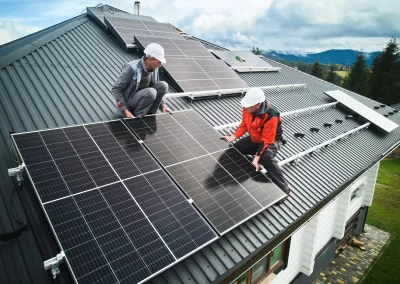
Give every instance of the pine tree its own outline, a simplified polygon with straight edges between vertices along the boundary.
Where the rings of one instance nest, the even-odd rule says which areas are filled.
[[[375,100],[390,105],[400,102],[400,61],[399,63],[400,56],[399,47],[394,37],[387,44],[387,46],[383,49],[382,53],[377,56],[374,60],[372,64],[371,85],[371,97]]]
[[[335,81],[336,76],[337,76],[335,72],[334,71],[335,67],[334,64],[331,64],[329,72],[328,72],[326,80],[331,83],[334,83]]]
[[[346,77],[344,81],[344,87],[352,91],[365,96],[369,96],[369,76],[370,72],[367,66],[366,62],[366,58],[363,52],[360,51],[357,56],[355,61],[351,68],[351,70]]]
[[[317,59],[314,64],[312,66],[311,75],[312,75],[319,78],[323,78],[323,70],[321,65],[318,61]]]
[[[252,54],[253,53],[257,55],[260,55],[260,51],[258,47],[253,46],[252,50]]]

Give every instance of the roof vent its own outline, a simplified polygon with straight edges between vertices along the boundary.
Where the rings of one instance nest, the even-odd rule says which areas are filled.
[[[381,107],[379,106],[374,106],[374,109],[379,109]]]
[[[319,128],[318,128],[312,127],[314,128],[310,128],[310,131],[314,133],[315,133],[319,132]]]
[[[385,104],[381,104],[380,106],[381,108],[385,108],[386,105]]]
[[[141,5],[140,1],[135,1],[134,6],[134,14],[136,15],[140,15],[140,9]]]
[[[388,112],[389,115],[394,115],[394,112]]]
[[[388,114],[384,114],[385,118],[386,117],[390,116]]]
[[[346,115],[346,117],[344,118],[348,119],[352,119],[353,117],[353,115]]]
[[[394,113],[398,113],[399,111],[395,109],[396,110],[393,110]]]
[[[303,133],[296,133],[293,135],[297,138],[304,138],[305,134]]]
[[[332,127],[332,124],[330,123],[324,123],[324,125],[322,126],[327,127]]]
[[[335,122],[336,123],[342,123],[344,121],[340,119],[336,119]]]

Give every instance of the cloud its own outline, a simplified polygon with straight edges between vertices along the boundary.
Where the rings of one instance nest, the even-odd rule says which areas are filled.
[[[299,53],[316,52],[328,49],[342,49],[349,48],[358,50],[362,49],[367,52],[381,50],[392,36],[400,38],[400,26],[398,22],[400,15],[400,9],[395,9],[393,0],[382,0],[378,1],[370,0],[353,1],[341,0],[332,1],[322,0],[254,0],[250,1],[228,0],[208,0],[198,1],[176,0],[142,0],[141,14],[150,16],[161,22],[170,23],[195,36],[231,49],[248,49],[254,46],[267,50],[289,51]],[[83,2],[79,0],[62,0],[56,1],[44,0],[38,1],[28,0],[14,9],[8,9],[7,13],[3,12],[16,26],[26,26],[26,33],[30,27],[36,27],[45,28],[78,15],[88,6],[92,7],[98,5],[98,0],[90,0]],[[108,0],[107,4],[130,13],[134,10],[132,0]],[[7,31],[7,26],[2,32],[2,42],[6,38],[15,38],[13,31]]]
[[[0,45],[4,44],[35,32],[39,31],[40,29],[39,27],[22,25],[17,23],[16,21],[0,21]]]
[[[266,50],[276,49],[281,51],[312,52],[334,48],[338,49],[349,48],[367,51],[381,50],[392,36],[400,37],[400,26],[397,21],[400,16],[400,10],[393,7],[393,1],[389,0],[372,1],[374,0],[353,1],[339,0],[335,1],[295,0],[251,1],[199,1],[195,2],[178,0],[169,1],[167,6],[160,0],[143,1],[142,11],[160,21],[170,22],[193,35],[215,43],[221,43],[226,47],[239,49],[244,48],[250,48],[254,45]]]

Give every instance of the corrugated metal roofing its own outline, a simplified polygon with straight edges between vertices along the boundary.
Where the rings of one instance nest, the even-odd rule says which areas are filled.
[[[124,63],[139,57],[121,49],[114,40],[87,16],[81,16],[28,39],[21,39],[27,44],[33,40],[37,47],[24,53],[14,53],[12,62],[0,70],[0,121],[2,145],[1,149],[0,182],[5,185],[1,189],[1,230],[8,231],[15,227],[9,210],[6,210],[14,184],[6,174],[6,169],[16,166],[15,158],[8,135],[10,131],[19,132],[106,120],[118,117],[110,89]],[[390,134],[384,135],[370,129],[361,131],[315,154],[304,157],[298,165],[287,165],[283,167],[284,173],[294,191],[293,196],[282,205],[271,207],[222,237],[210,245],[153,279],[153,283],[207,283],[221,279],[233,268],[247,260],[256,251],[267,244],[332,192],[349,180],[393,146],[400,141],[400,127]],[[13,246],[6,245],[5,253],[0,260],[0,277],[4,276],[10,283],[50,283],[42,269],[42,261],[58,253],[57,248],[29,185],[17,192],[19,197],[15,201],[18,214],[36,228],[34,235],[31,230]],[[271,65],[283,68],[280,72],[258,73],[240,73],[241,78],[251,86],[277,85],[307,83],[307,89],[266,90],[267,97],[283,112],[332,102],[323,92],[341,88],[265,58]],[[279,154],[278,159],[283,159],[362,124],[357,119],[346,120],[341,124],[334,123],[335,118],[343,118],[347,114],[341,108],[330,108],[284,118],[284,129],[288,142]],[[189,101],[184,98],[173,98],[167,101],[173,110],[193,108],[214,126],[235,122],[241,119],[240,96],[226,98]],[[371,107],[380,104],[346,90],[346,92]],[[200,41],[209,49],[224,49],[204,41]],[[302,139],[294,137],[294,132],[303,132],[307,135]],[[388,117],[400,124],[400,113]],[[334,122],[331,128],[323,128],[323,122]],[[320,127],[319,133],[311,133],[310,127]],[[5,54],[4,47],[0,47],[0,56]],[[70,281],[69,277],[62,277],[66,284]],[[21,49],[26,45],[11,44]],[[381,112],[388,111],[387,107],[377,110]],[[24,213],[20,203],[24,201]],[[38,236],[38,228],[43,230]],[[228,129],[221,132],[232,131]]]

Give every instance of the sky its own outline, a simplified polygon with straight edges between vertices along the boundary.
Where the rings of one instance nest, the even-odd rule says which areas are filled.
[[[290,53],[301,54],[325,51],[329,49],[352,49],[366,52],[381,51],[392,37],[400,38],[400,5],[397,0],[359,0],[355,1],[341,0],[330,1],[326,0],[254,0],[248,1],[226,0],[204,0],[200,1],[180,0],[141,0],[141,14],[155,18],[159,22],[170,23],[189,34],[220,45],[233,50],[248,50],[255,46],[265,50],[273,50]],[[87,6],[93,7],[97,5],[99,0],[94,1],[76,0],[0,0],[0,45],[46,28],[84,13]],[[110,0],[104,3],[133,14],[133,0]]]

